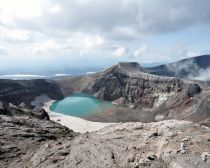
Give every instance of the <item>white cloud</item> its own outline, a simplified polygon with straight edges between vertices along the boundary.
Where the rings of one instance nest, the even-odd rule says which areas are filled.
[[[0,12],[1,10],[0,17],[0,21],[4,23],[4,24],[13,23],[15,18],[24,19],[32,19],[40,17],[42,14],[43,2],[40,0],[20,0],[16,1],[12,0],[0,0]]]
[[[0,39],[3,40],[13,42],[18,42],[23,41],[21,42],[26,42],[30,40],[32,40],[32,38],[30,32],[28,31],[17,29],[13,29],[5,28],[1,26],[0,27]]]
[[[49,8],[49,12],[54,14],[58,13],[62,11],[61,7],[59,5],[55,5]]]
[[[63,48],[62,47],[62,46],[54,40],[51,39],[46,41],[40,42],[38,42],[34,43],[27,48],[27,50],[32,54],[36,54],[34,55],[40,54],[44,52],[46,53],[52,50],[54,51],[58,51]]]
[[[113,55],[119,57],[123,56],[124,54],[125,56],[126,50],[124,47],[120,47],[116,49],[112,54]]]
[[[83,41],[84,45],[84,47],[89,48],[91,48],[99,46],[103,44],[104,43],[104,39],[100,36],[99,35],[95,36],[93,36],[87,35],[89,36],[85,36]]]
[[[192,76],[192,75],[187,77],[190,79],[198,80],[205,81],[210,81],[210,68],[209,68],[207,69],[203,70],[205,69],[200,69],[200,72],[199,70],[197,75],[196,73],[196,76]]]
[[[186,56],[187,58],[188,56],[188,58],[197,56],[205,54],[205,52],[199,51],[187,51]]]
[[[141,34],[141,35],[164,34],[168,32],[173,32],[185,29],[193,25],[210,23],[210,12],[208,8],[209,4],[209,0],[195,1],[197,0],[186,0],[182,1],[172,0],[168,1],[162,0],[152,0],[148,1],[144,0],[100,0],[102,1],[94,0],[76,1],[70,0],[66,1],[48,0],[47,3],[39,0],[42,8],[38,7],[30,12],[32,16],[40,16],[33,13],[38,13],[41,15],[41,19],[36,19],[32,21],[32,24],[39,25],[40,29],[44,26],[50,29],[80,30],[88,32],[93,31],[91,32],[99,31],[104,33],[108,36],[110,33],[119,38],[120,34],[123,38],[130,37],[134,38],[133,33],[135,32],[136,35]],[[51,17],[51,13],[47,12],[52,11],[57,12],[55,17]],[[32,7],[27,2],[26,6],[29,11]],[[16,11],[16,15],[20,15],[24,10]],[[24,2],[29,0],[20,0]]]
[[[27,49],[26,47],[26,52],[27,52],[34,55],[43,57],[47,57],[50,55],[53,59],[55,54],[56,57],[60,57],[63,55],[68,55],[68,57],[71,57],[72,53],[74,55],[84,55],[92,53],[97,52],[103,49],[103,45],[104,47],[106,42],[101,36],[97,35],[88,35],[81,33],[77,32],[79,33],[69,33],[70,37],[65,37],[61,39],[59,38],[53,38],[49,39],[44,36],[42,38],[46,39],[47,40],[39,41],[35,41],[28,45]]]
[[[122,37],[123,38],[134,38],[139,34],[145,35],[146,34],[162,34],[181,30],[196,24],[205,24],[210,22],[210,12],[208,8],[209,4],[209,0],[203,0],[199,1],[193,0],[186,0],[182,1],[172,0],[168,1],[162,0],[152,0],[148,1],[144,0],[100,0],[102,1],[94,0],[67,0],[69,1],[63,0],[59,1],[55,0],[20,0],[16,1],[12,0],[0,0],[0,7],[1,11],[0,20],[5,23],[4,20],[9,20],[21,26],[21,21],[23,21],[24,27],[35,26],[41,30],[45,27],[50,31],[57,29],[92,31],[92,32],[99,31],[105,33],[109,32],[118,38]],[[52,13],[54,14],[52,18]],[[30,24],[32,25],[25,25]]]
[[[133,27],[127,27],[119,26],[121,27],[117,27],[113,28],[111,35],[110,33],[111,38],[121,41],[123,40],[124,41],[130,40],[137,39],[139,38],[139,34],[137,30]]]
[[[82,0],[17,0],[0,0],[0,45],[4,45],[6,49],[8,59],[4,62],[9,62],[8,60],[14,58],[25,60],[31,57],[35,58],[55,58],[58,60],[67,60],[66,62],[73,60],[80,62],[88,57],[93,58],[97,58],[102,62],[110,61],[112,58],[116,61],[120,61],[125,58],[137,60],[140,56],[144,62],[157,61],[170,61],[176,59],[192,56],[200,53],[199,49],[191,50],[164,48],[160,50],[151,48],[156,44],[150,45],[152,38],[164,34],[169,34],[195,26],[200,25],[205,25],[210,23],[210,19],[209,0],[185,0],[181,1],[173,0],[168,1],[162,0]],[[139,48],[138,45],[146,42],[150,47],[149,49],[146,44]]]
[[[145,43],[142,47],[136,50],[135,50],[133,54],[134,58],[138,58],[142,56],[144,54],[148,52],[149,50],[149,48],[148,47]]]

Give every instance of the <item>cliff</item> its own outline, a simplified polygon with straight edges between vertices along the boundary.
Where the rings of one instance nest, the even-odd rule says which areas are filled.
[[[208,103],[204,103],[208,100],[210,93],[209,87],[206,86],[197,82],[189,81],[174,77],[163,77],[146,73],[144,69],[137,63],[120,63],[104,71],[95,74],[82,77],[72,78],[67,78],[56,81],[63,91],[70,90],[73,92],[84,92],[96,96],[102,100],[113,101],[114,103],[119,105],[119,108],[107,114],[97,114],[86,119],[94,121],[116,122],[137,121],[148,122],[166,119],[173,119],[188,120],[196,122],[202,122],[209,126],[209,121],[207,120],[210,116],[209,107]],[[123,109],[120,107],[126,107]]]
[[[28,107],[32,107],[31,102],[37,97],[42,96],[40,95],[45,95],[53,99],[59,99],[63,98],[63,95],[61,91],[59,86],[54,81],[50,80],[41,79],[31,80],[7,80],[1,79],[0,82],[0,101],[4,102],[6,106],[8,106],[10,102],[11,103],[17,106],[21,104],[21,103],[26,105]]]

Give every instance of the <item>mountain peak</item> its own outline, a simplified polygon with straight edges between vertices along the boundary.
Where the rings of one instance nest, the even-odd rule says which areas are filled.
[[[139,63],[135,62],[119,62],[118,64],[106,70],[105,73],[113,73],[115,72],[120,73],[125,75],[130,76],[133,74],[139,75],[137,74],[144,72],[144,68],[142,66],[141,67]]]
[[[138,63],[136,62],[120,62],[116,65],[121,69],[124,69],[129,70],[136,69],[137,70],[144,71],[143,67]]]

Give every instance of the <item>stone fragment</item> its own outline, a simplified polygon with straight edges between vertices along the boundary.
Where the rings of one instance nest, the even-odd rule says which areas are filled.
[[[201,159],[205,162],[206,161],[209,156],[210,158],[210,152],[203,152],[201,155]]]

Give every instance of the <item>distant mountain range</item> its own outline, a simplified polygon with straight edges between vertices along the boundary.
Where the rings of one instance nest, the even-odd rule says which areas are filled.
[[[202,80],[207,81],[205,80],[210,80],[210,55],[204,55],[200,56],[189,58],[172,63],[168,64],[161,65],[153,67],[147,68],[144,69],[149,73],[161,76],[176,77],[184,78],[189,79]]]
[[[66,76],[77,76],[89,74],[95,72],[97,72],[105,68],[103,67],[79,67],[79,65],[76,69],[76,67],[61,67],[63,68],[57,67],[49,67],[34,69],[28,70],[30,69],[21,69],[1,70],[0,73],[0,79],[11,79],[20,80],[27,79],[25,80],[36,79],[41,79],[58,78]]]
[[[201,55],[203,56],[199,56],[185,59],[175,62],[167,64],[155,63],[147,64],[143,64],[144,70],[148,73],[161,76],[173,77],[186,78],[184,79],[197,80],[210,81],[210,55]],[[68,76],[82,76],[96,72],[102,71],[108,67],[104,66],[97,66],[93,65],[93,67],[86,66],[82,66],[74,67],[63,65],[65,66],[57,66],[59,67],[54,66],[47,68],[28,69],[19,69],[1,70],[0,75],[0,79],[13,79],[20,80],[39,79],[43,79],[48,78],[46,79],[55,78],[60,78]]]

